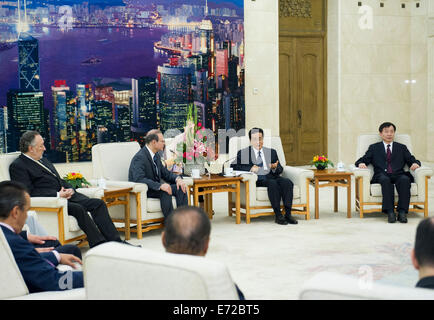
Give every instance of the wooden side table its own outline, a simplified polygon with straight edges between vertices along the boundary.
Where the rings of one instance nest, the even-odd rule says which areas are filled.
[[[213,216],[212,213],[213,204],[212,203],[212,193],[228,192],[232,192],[236,194],[236,223],[239,224],[241,223],[240,207],[240,188],[242,177],[227,177],[216,175],[212,175],[208,176],[206,175],[198,179],[193,179],[193,185],[189,187],[190,195],[193,195],[193,206],[199,206],[199,196],[202,195],[204,196],[205,206],[205,210],[211,220]],[[202,190],[198,191],[200,187]]]
[[[338,187],[343,187],[347,188],[347,218],[351,218],[351,177],[353,173],[345,171],[341,172],[335,169],[331,169],[319,170],[314,169],[314,179],[311,180],[311,184],[315,187],[315,219],[319,219],[319,188],[330,187],[334,187],[334,212],[338,212]],[[326,182],[321,184],[320,182]]]
[[[112,219],[113,222],[124,222],[125,226],[124,228],[116,228],[120,231],[125,231],[125,240],[130,240],[130,208],[129,195],[133,188],[109,188],[104,190],[104,195],[102,199],[106,204],[107,208],[117,205],[125,205],[125,215],[124,220]]]

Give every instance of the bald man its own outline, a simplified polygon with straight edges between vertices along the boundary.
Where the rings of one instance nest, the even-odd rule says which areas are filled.
[[[162,233],[162,242],[167,252],[177,254],[185,254],[197,256],[205,256],[208,250],[211,229],[211,225],[208,217],[204,211],[200,208],[192,206],[184,206],[176,209],[165,221],[165,227]],[[245,300],[245,297],[236,284],[235,285],[240,300]]]

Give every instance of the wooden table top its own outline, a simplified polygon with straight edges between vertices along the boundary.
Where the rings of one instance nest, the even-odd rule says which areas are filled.
[[[117,188],[112,187],[110,188],[104,189],[104,196],[111,196],[115,194],[122,193],[127,193],[131,191],[132,191],[133,188],[132,187],[128,187],[122,188],[121,187]]]
[[[244,178],[235,176],[231,177],[221,176],[217,174],[211,174],[210,176],[206,175],[201,176],[201,178],[199,178],[193,179],[194,183],[199,183],[220,182],[231,182],[239,180],[241,181]]]
[[[337,171],[337,169],[328,169],[322,170],[312,169],[314,172],[314,177],[317,178],[321,178],[342,176],[350,176],[354,174],[350,171]]]

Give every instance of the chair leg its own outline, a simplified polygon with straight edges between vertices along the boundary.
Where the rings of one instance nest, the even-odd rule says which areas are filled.
[[[142,239],[143,235],[142,227],[141,210],[141,194],[140,192],[135,194],[136,198],[136,212],[137,230],[137,239]]]

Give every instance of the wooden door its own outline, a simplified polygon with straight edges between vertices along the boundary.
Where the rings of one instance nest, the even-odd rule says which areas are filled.
[[[307,165],[316,154],[327,154],[327,118],[326,95],[326,62],[325,1],[317,0],[317,7],[311,7],[311,26],[306,19],[299,22],[301,31],[297,30],[298,24],[294,17],[280,17],[279,23],[280,29],[279,39],[280,99],[280,134],[287,164],[292,165]]]

